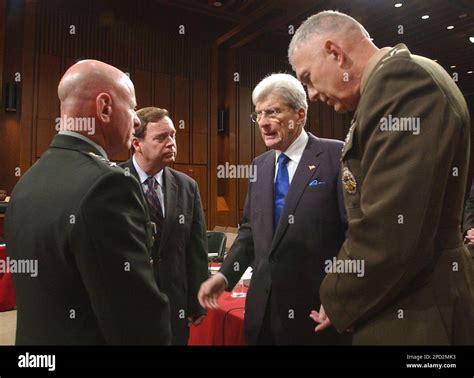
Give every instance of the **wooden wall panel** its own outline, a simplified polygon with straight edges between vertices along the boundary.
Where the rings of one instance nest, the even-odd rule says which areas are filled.
[[[61,75],[60,68],[60,57],[45,54],[41,54],[39,58],[39,69],[42,75],[38,77],[38,94],[37,98],[38,110],[37,115],[38,119],[54,119],[60,115],[60,103],[57,94],[57,89]]]
[[[172,118],[177,130],[177,140],[179,152],[176,158],[176,163],[184,163],[186,164],[190,162],[190,145],[189,141],[190,135],[190,79],[178,76],[174,80],[174,90],[173,105]]]
[[[207,177],[208,179],[207,172],[207,167],[201,165],[179,164],[174,164],[173,168],[189,176],[194,179],[197,183],[199,187],[200,194],[203,207],[204,210],[207,210],[208,206],[208,201],[207,196],[208,190]]]
[[[6,6],[6,0],[0,0],[0,89],[4,90],[3,89],[3,77],[4,57],[5,36]],[[0,109],[0,115],[3,111],[3,109]],[[1,98],[3,98],[3,93],[0,97]]]
[[[10,146],[22,147],[15,149],[20,155],[12,166],[21,166],[24,172],[45,151],[55,133],[55,119],[60,116],[57,88],[60,78],[69,66],[81,59],[99,59],[129,73],[135,85],[138,107],[156,106],[168,109],[177,129],[178,156],[177,163],[196,167],[192,169],[199,182],[204,203],[209,204],[209,182],[208,174],[211,109],[216,105],[212,103],[210,88],[212,39],[208,38],[207,31],[179,36],[173,26],[173,22],[161,9],[158,18],[166,19],[165,23],[156,21],[156,17],[144,17],[150,9],[157,9],[155,1],[147,0],[139,3],[128,3],[126,7],[114,1],[68,1],[56,0],[44,1],[28,0],[22,5],[21,16],[15,22],[15,35],[17,39],[18,58],[11,68],[12,72],[21,71],[24,81],[20,87],[21,101],[17,127],[7,135],[18,135]],[[3,46],[5,39],[3,18],[6,0],[0,0],[0,78],[4,63]],[[130,152],[125,150],[110,158],[119,161],[128,159]],[[199,24],[193,17],[186,17],[188,30],[192,30],[191,22]],[[1,125],[5,130],[6,118],[0,115]],[[2,149],[14,160],[14,155],[7,149]],[[180,121],[184,121],[184,129],[179,129]],[[171,12],[173,17],[180,18],[175,12]],[[75,32],[70,32],[73,25]],[[14,56],[13,49],[9,56]]]
[[[192,145],[191,147],[193,156],[192,161],[195,164],[201,164],[206,165],[208,160],[208,135],[201,133],[193,133],[192,138]]]
[[[56,56],[41,54],[39,58],[39,70],[42,74],[38,79],[38,86],[36,104],[37,104],[36,135],[35,156],[40,157],[46,150],[50,144],[54,136],[58,131],[56,128],[56,118],[60,117],[60,103],[57,94],[57,88],[61,76],[60,67],[60,58]]]
[[[137,101],[137,110],[144,107],[153,106],[152,99],[152,79],[151,72],[140,70],[136,70],[134,74],[131,78],[134,83]]]
[[[253,159],[252,148],[253,143],[252,139],[252,127],[249,115],[252,112],[251,101],[248,100],[251,98],[251,91],[248,87],[241,86],[239,89],[238,136],[238,165],[250,165]],[[248,187],[248,178],[238,178],[238,196],[239,201],[238,208],[240,210],[244,208],[245,200]]]
[[[171,113],[171,79],[170,75],[160,73],[156,73],[154,81],[154,99],[153,106],[154,106],[166,109]]]
[[[191,127],[192,131],[192,142],[191,146],[192,154],[192,162],[195,164],[208,164],[208,144],[209,114],[209,105],[208,82],[204,80],[194,80],[193,84],[192,103],[193,101],[192,112],[192,123]]]

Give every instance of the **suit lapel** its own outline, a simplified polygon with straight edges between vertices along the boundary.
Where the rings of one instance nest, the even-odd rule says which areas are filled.
[[[265,241],[267,247],[263,250],[270,252],[270,248],[273,237],[273,204],[274,186],[275,164],[275,152],[267,154],[269,155],[259,168],[257,175],[258,184],[256,187],[257,191],[255,195],[255,199],[258,217],[258,221],[261,225],[259,228],[260,237]]]
[[[289,224],[289,216],[294,214],[294,212],[302,195],[306,189],[309,183],[318,172],[321,161],[321,155],[323,151],[317,138],[308,132],[309,139],[297,168],[289,189],[285,202],[280,221],[278,225],[272,242],[271,253],[274,251],[285,232]],[[297,222],[302,220],[294,220]]]
[[[176,212],[177,206],[177,186],[169,169],[165,166],[163,174],[164,187],[165,201],[165,215],[162,232],[160,246],[160,254],[177,220]]]
[[[122,166],[122,168],[128,168],[129,172],[137,179],[140,184],[140,188],[143,190],[138,172],[137,172],[133,163],[132,158],[129,159],[129,160],[125,162]]]

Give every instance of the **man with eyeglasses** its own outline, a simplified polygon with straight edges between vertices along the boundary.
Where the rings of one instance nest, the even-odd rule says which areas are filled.
[[[325,268],[337,253],[345,238],[346,219],[339,176],[339,161],[342,145],[340,141],[318,138],[304,130],[308,107],[304,88],[296,78],[287,74],[273,74],[262,80],[254,89],[252,97],[256,111],[251,117],[259,128],[265,144],[271,150],[257,157],[253,162],[257,172],[256,179],[250,181],[243,217],[238,235],[219,272],[200,286],[199,299],[203,307],[216,308],[218,298],[224,290],[231,291],[249,265],[254,268],[247,296],[245,312],[245,336],[248,344],[269,345],[290,345],[339,344],[348,342],[347,336],[341,336],[332,328],[316,334],[314,324],[310,317],[311,311],[320,307],[319,288],[325,274]]]

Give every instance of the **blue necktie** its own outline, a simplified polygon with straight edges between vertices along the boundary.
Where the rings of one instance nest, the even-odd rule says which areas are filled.
[[[285,154],[281,153],[278,158],[278,168],[277,175],[275,183],[274,198],[274,230],[276,230],[284,205],[286,196],[288,192],[289,186],[289,177],[288,170],[286,165],[290,159]]]

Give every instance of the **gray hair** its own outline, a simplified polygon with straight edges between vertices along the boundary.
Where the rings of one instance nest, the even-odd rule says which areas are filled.
[[[288,49],[288,57],[290,62],[295,49],[307,41],[315,35],[321,35],[329,33],[334,33],[346,36],[350,36],[354,34],[358,34],[365,38],[370,38],[370,36],[366,29],[356,20],[352,17],[346,14],[336,11],[326,10],[309,17],[308,19],[304,21],[293,36]]]
[[[274,73],[261,80],[253,90],[252,97],[253,104],[256,105],[256,102],[265,98],[271,95],[275,95],[281,98],[285,104],[295,110],[302,108],[305,110],[305,123],[306,120],[308,105],[306,98],[306,93],[303,86],[298,79],[291,75],[283,73]]]

